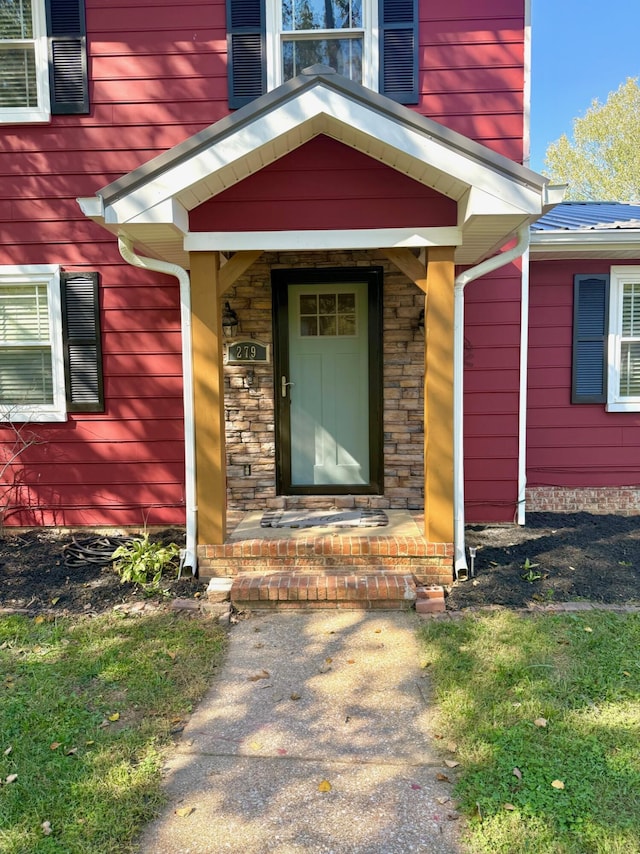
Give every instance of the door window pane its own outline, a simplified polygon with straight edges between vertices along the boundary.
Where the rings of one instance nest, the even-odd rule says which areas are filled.
[[[329,293],[325,293],[303,296],[299,297],[300,319],[300,333],[301,337],[316,336],[330,337],[335,336],[353,336],[357,335],[355,293]]]

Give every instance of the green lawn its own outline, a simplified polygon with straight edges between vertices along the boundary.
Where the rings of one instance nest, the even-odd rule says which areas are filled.
[[[572,615],[520,617],[507,611],[466,617],[459,621],[429,622],[420,629],[426,665],[433,681],[434,699],[438,706],[437,734],[456,744],[454,758],[461,764],[449,775],[457,780],[456,795],[469,820],[468,843],[472,854],[627,854],[640,851],[640,615],[620,615],[596,611]]]
[[[126,617],[113,614],[92,619],[48,621],[17,616],[0,619],[0,853],[8,854],[125,854],[142,826],[156,813],[161,803],[160,776],[163,754],[195,703],[208,687],[211,675],[224,650],[225,635],[212,621],[164,613],[151,616]]]

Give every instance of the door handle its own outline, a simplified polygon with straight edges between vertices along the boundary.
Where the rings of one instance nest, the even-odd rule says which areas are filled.
[[[281,396],[286,399],[287,395],[287,386],[294,386],[296,382],[287,381],[284,375],[281,378]]]

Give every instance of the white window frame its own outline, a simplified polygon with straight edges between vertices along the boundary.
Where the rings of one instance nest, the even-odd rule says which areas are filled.
[[[16,40],[0,39],[1,43],[5,44],[14,41],[18,47],[27,43],[33,43],[34,47],[36,73],[37,107],[0,107],[0,123],[40,123],[50,121],[51,116],[49,82],[48,53],[45,7],[44,0],[32,0],[33,22],[33,39],[25,40]]]
[[[631,397],[620,395],[622,328],[623,290],[625,284],[640,284],[640,266],[612,266],[610,272],[610,294],[609,317],[608,352],[608,389],[606,410],[613,412],[635,412],[640,411],[640,395]]]
[[[0,287],[30,284],[47,286],[49,323],[49,336],[51,349],[53,404],[4,405],[0,404],[0,422],[61,422],[67,420],[64,361],[62,334],[62,309],[61,302],[60,269],[58,265],[27,265],[23,266],[0,266]]]
[[[378,37],[378,0],[362,0],[363,32],[362,86],[377,92],[379,88]],[[267,91],[271,91],[283,83],[282,76],[282,54],[281,47],[285,35],[282,29],[282,0],[266,0],[266,20]],[[321,30],[299,31],[300,34],[308,34],[316,38],[326,37],[335,31],[337,37],[342,33],[349,32],[344,30],[333,31]]]

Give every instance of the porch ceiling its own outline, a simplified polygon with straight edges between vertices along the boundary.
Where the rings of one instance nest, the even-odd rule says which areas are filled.
[[[94,197],[77,200],[85,214],[114,233],[126,233],[145,254],[189,267],[189,249],[204,248],[225,251],[264,248],[283,250],[294,248],[343,248],[350,233],[327,231],[189,234],[188,212],[221,192],[321,134],[329,136],[458,202],[458,228],[430,229],[417,222],[414,229],[362,229],[352,233],[354,246],[367,247],[457,245],[456,262],[463,264],[474,263],[501,246],[519,228],[537,219],[548,206],[546,179],[475,142],[334,73],[331,69],[317,67],[274,90],[98,191]]]

